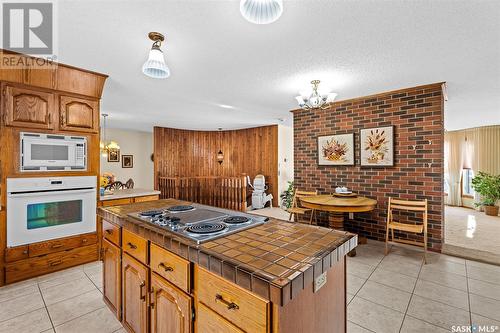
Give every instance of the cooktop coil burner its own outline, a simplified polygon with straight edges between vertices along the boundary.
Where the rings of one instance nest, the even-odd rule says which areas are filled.
[[[198,234],[211,234],[219,232],[224,230],[228,227],[227,226],[221,223],[215,222],[202,222],[190,226],[186,229],[188,232]]]
[[[240,224],[249,222],[251,219],[247,217],[243,216],[231,216],[224,219],[223,218],[223,222],[230,224]]]
[[[173,212],[179,212],[190,211],[195,209],[195,207],[188,205],[179,205],[177,206],[173,206],[169,208],[168,207],[168,211]]]
[[[159,210],[151,210],[149,211],[140,212],[139,214],[140,216],[149,217],[150,217],[163,214],[163,211]]]

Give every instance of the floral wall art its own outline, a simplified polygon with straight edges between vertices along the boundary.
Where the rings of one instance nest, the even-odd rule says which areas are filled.
[[[392,126],[362,129],[360,133],[360,141],[361,153],[360,151],[361,166],[368,166],[372,167],[381,166],[394,166],[394,127]]]
[[[344,134],[338,135],[322,136],[318,137],[318,165],[354,165],[354,134]]]

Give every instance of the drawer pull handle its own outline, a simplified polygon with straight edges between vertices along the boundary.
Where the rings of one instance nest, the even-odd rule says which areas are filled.
[[[137,246],[134,244],[130,242],[128,242],[127,245],[132,249],[137,249]]]
[[[164,263],[160,263],[158,266],[161,268],[163,268],[166,272],[170,272],[174,271],[174,268],[170,266],[165,265]]]
[[[111,235],[112,234],[112,230],[110,229],[106,229],[105,231],[106,233]]]
[[[236,303],[227,301],[225,300],[224,299],[221,294],[216,294],[215,299],[216,303],[218,301],[226,306],[228,310],[238,310],[239,308],[239,307]]]
[[[50,247],[53,249],[59,248],[63,246],[63,244],[54,244]]]
[[[56,266],[62,264],[63,262],[62,260],[59,260],[51,262],[48,264],[51,266]]]
[[[143,281],[142,283],[141,281],[140,288],[140,297],[141,301],[146,301],[146,296],[147,295],[143,294],[143,290],[145,286],[145,281]]]

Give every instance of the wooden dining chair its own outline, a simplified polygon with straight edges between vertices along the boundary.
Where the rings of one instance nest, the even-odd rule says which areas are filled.
[[[116,181],[111,183],[105,187],[105,190],[112,190],[110,191],[116,190],[120,190],[124,188],[124,184],[123,183],[119,181]]]
[[[133,189],[134,187],[134,182],[132,178],[131,178],[124,184],[124,188],[129,189]]]
[[[397,243],[402,243],[420,246],[423,246],[424,250],[424,255],[423,260],[426,264],[427,240],[428,207],[427,199],[420,201],[414,201],[402,200],[389,197],[388,206],[386,230],[385,249],[385,254],[388,254],[388,242]],[[394,220],[394,213],[399,211],[414,212],[422,212],[422,223],[417,223],[413,224]],[[423,242],[414,241],[402,239],[396,239],[394,236],[394,230],[419,234],[423,234]],[[389,230],[391,233],[391,241],[389,241]]]
[[[317,195],[317,191],[301,191],[296,188],[292,201],[292,206],[287,211],[290,213],[289,220],[291,220],[293,215],[295,222],[299,222],[299,216],[309,213],[311,214],[309,221],[309,224],[312,224],[312,221],[315,216],[315,210],[307,208],[301,207],[300,198],[308,196],[312,196]]]

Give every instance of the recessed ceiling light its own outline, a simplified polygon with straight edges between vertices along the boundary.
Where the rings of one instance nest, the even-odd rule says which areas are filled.
[[[227,109],[234,109],[234,106],[223,104],[218,104],[219,107]]]

